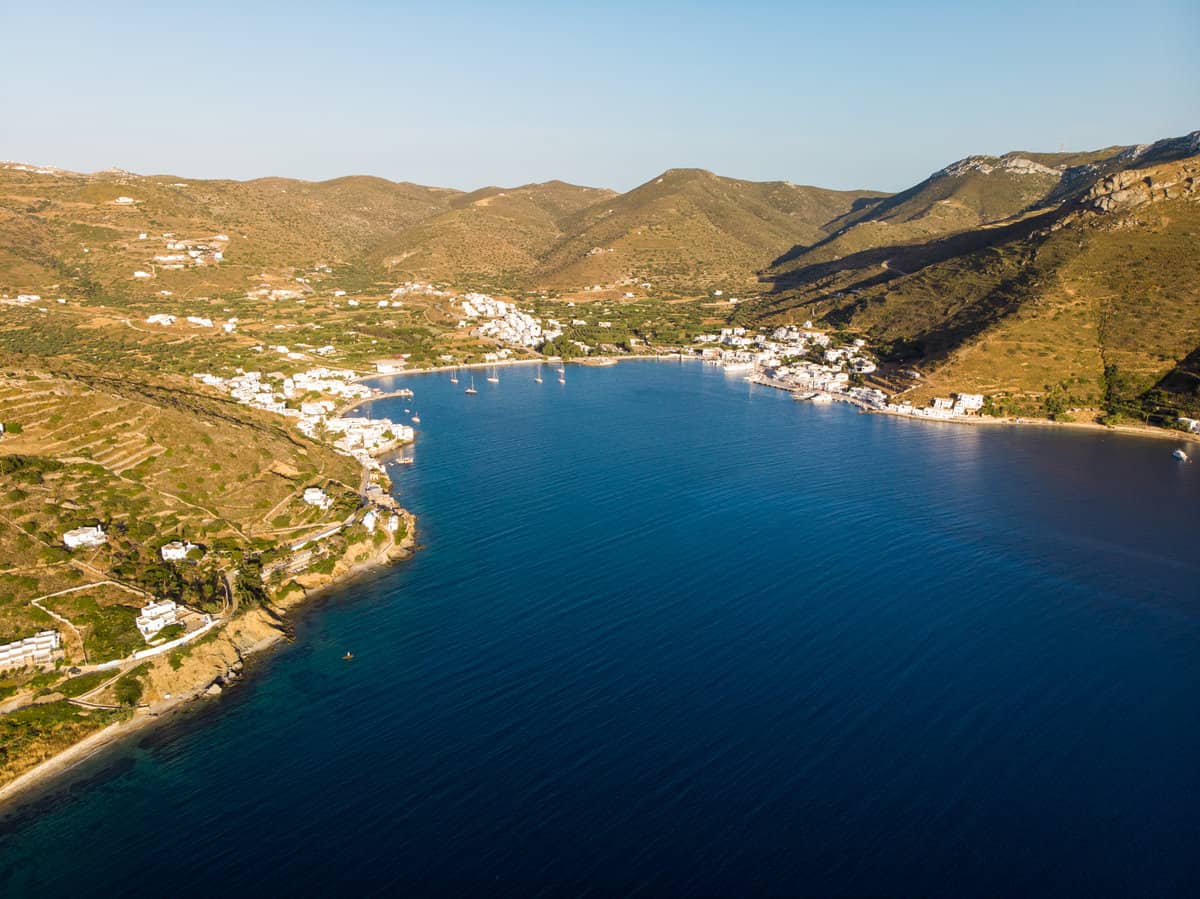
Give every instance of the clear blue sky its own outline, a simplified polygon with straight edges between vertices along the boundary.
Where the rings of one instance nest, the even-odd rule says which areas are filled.
[[[90,171],[108,167],[200,177],[290,176],[317,179],[355,173],[463,188],[551,179],[628,189],[670,167],[697,166],[735,177],[898,190],[971,153],[1090,148],[1147,141],[1200,129],[1200,4],[1194,0],[1143,0],[1139,3],[974,2],[670,2],[386,3],[355,0],[339,3],[0,3],[0,157]]]

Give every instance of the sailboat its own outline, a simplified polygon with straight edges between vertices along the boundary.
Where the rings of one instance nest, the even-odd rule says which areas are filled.
[[[536,383],[543,383],[542,370],[541,362],[539,363],[536,375],[534,379]]]
[[[493,368],[492,374],[487,377],[487,381],[490,383],[498,383],[499,379],[498,368]]]
[[[411,422],[419,424],[421,420],[419,416],[420,415],[414,414],[412,415]]]
[[[558,382],[561,384],[565,384],[565,368],[558,368]]]
[[[454,384],[458,384],[459,380],[457,376],[457,369],[452,367],[450,379],[450,383]]]
[[[470,385],[464,392],[469,395],[474,395],[478,393],[478,392],[474,384],[474,380],[472,375]]]

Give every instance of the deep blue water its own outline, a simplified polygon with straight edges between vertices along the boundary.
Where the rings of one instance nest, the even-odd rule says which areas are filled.
[[[417,399],[376,402],[377,415],[414,407],[422,416],[414,466],[394,470],[400,498],[419,515],[422,549],[413,560],[352,584],[299,615],[296,642],[252,666],[248,682],[94,765],[93,771],[0,822],[0,893],[6,896],[218,895],[231,889],[265,895],[401,894],[580,895],[1195,895],[1200,889],[1200,468],[1171,461],[1172,443],[1093,434],[911,422],[810,405],[698,366],[645,362],[604,369],[569,368],[565,386],[514,367],[472,399],[440,375],[411,379]]]

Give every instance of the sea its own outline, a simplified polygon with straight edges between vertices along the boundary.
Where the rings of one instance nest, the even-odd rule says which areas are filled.
[[[1056,428],[957,425],[865,414],[846,404],[817,406],[694,362],[636,361],[605,368],[551,367],[502,367],[498,384],[466,371],[380,380],[383,388],[412,387],[415,397],[370,402],[370,415],[419,420],[411,465],[391,465],[397,498],[419,518],[416,555],[341,586],[294,614],[295,641],[248,664],[246,680],[93,759],[0,819],[0,896],[28,896],[728,896],[1197,896],[1200,888],[1200,464],[1175,462],[1171,450],[1192,444]]]

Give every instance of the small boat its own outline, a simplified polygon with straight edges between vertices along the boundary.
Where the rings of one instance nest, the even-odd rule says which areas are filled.
[[[411,457],[407,457],[397,460],[398,464],[405,465],[412,465],[414,461]]]
[[[1188,458],[1187,454],[1181,449],[1177,449],[1172,453],[1172,457],[1176,460],[1182,462],[1187,462]]]
[[[565,384],[565,370],[560,368],[558,378],[558,382],[561,384]]]
[[[421,420],[419,416],[415,414],[411,417],[411,422],[419,424]]]
[[[464,392],[469,395],[474,395],[478,393],[478,392],[474,384],[473,375],[469,386]]]
[[[536,375],[534,379],[536,383],[543,383],[542,371],[542,367],[540,363],[539,363]]]
[[[451,370],[450,383],[455,384],[459,383],[459,380],[457,376],[457,370],[458,369],[454,368]]]
[[[490,383],[498,383],[499,381],[498,369],[493,369],[492,374],[488,376],[486,380]]]
[[[354,656],[351,652],[348,652],[343,655],[342,660],[345,661],[349,661],[353,660]]]

